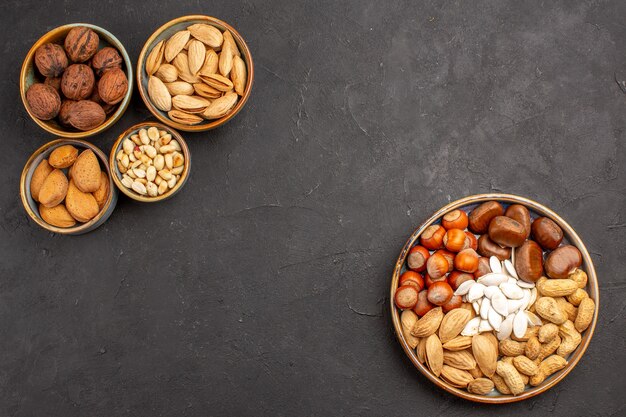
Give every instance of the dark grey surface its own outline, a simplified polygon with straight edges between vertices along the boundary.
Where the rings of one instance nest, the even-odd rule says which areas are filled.
[[[0,4],[0,21],[3,32],[0,129],[2,133],[0,213],[0,416],[205,416],[388,415],[471,416],[497,412],[501,415],[626,416],[626,262],[626,190],[625,179],[626,97],[614,79],[626,80],[626,3],[622,1],[556,2],[481,1],[477,2],[359,1],[162,2],[152,5],[113,1],[10,1]],[[28,155],[51,138],[30,120],[19,99],[18,76],[23,58],[36,38],[60,24],[83,21],[106,27],[124,43],[134,62],[151,31],[172,18],[193,13],[209,14],[230,22],[246,38],[255,59],[256,79],[251,99],[242,113],[222,129],[202,134],[187,134],[193,158],[191,179],[177,197],[161,204],[143,205],[121,197],[115,213],[103,227],[83,237],[61,237],[44,232],[28,219],[18,197],[19,175]],[[438,390],[412,367],[394,337],[386,303],[393,262],[407,237],[431,213],[454,198],[490,191],[518,193],[550,206],[575,227],[592,253],[600,279],[602,300],[600,320],[588,352],[571,375],[548,393],[519,404],[491,407],[472,404]],[[111,130],[91,140],[107,152],[120,131],[150,117],[137,93],[126,114]]]

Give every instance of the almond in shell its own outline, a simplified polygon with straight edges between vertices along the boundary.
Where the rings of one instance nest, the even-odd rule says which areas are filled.
[[[158,78],[165,83],[169,83],[174,82],[178,79],[178,70],[174,65],[170,64],[162,64],[159,68],[154,75]]]
[[[222,46],[223,40],[223,36],[221,32],[216,28],[210,25],[204,24],[193,24],[187,28],[193,37],[212,48],[217,48]]]
[[[219,64],[219,57],[215,51],[211,49],[206,52],[205,59],[202,67],[200,71],[206,74],[213,74],[218,72]]]
[[[416,314],[411,310],[404,310],[402,313],[400,318],[402,327],[402,332],[406,341],[411,348],[415,349],[419,343],[420,339],[410,334],[410,332],[418,318]]]
[[[49,164],[47,159],[43,159],[35,169],[31,177],[30,190],[32,198],[36,201],[39,201],[39,194],[42,186],[46,177],[55,169]]]
[[[457,388],[466,388],[470,382],[474,379],[469,372],[444,364],[441,370],[441,377],[453,386]]]
[[[227,30],[223,32],[223,43],[226,44],[230,44],[230,48],[233,55],[235,56],[239,56],[241,55],[236,43],[231,33]]]
[[[159,110],[167,112],[171,110],[172,105],[171,96],[167,88],[163,82],[158,78],[154,76],[150,76],[148,83],[148,94],[152,102]]]
[[[482,372],[489,377],[493,376],[496,370],[498,352],[490,339],[483,335],[474,335],[472,341],[472,351],[475,359]]]
[[[231,80],[221,75],[212,73],[206,73],[202,70],[199,74],[200,79],[205,83],[214,88],[220,91],[225,92],[230,92],[233,88],[233,84]]]
[[[238,99],[238,95],[232,91],[231,93],[227,93],[223,96],[215,100],[202,112],[202,116],[207,119],[217,119],[223,117],[228,114],[235,105]]]
[[[455,351],[450,351],[444,350],[444,364],[457,368],[457,369],[468,370],[474,369],[477,365],[477,364],[472,354],[469,350]]]
[[[417,337],[426,337],[431,335],[436,332],[443,318],[443,313],[441,307],[437,307],[430,310],[417,321],[410,333]]]
[[[41,204],[39,206],[39,212],[42,219],[47,223],[53,226],[64,228],[71,227],[75,225],[76,223],[75,219],[72,217],[63,204],[59,204],[53,207],[48,208]]]
[[[108,195],[109,191],[109,178],[105,172],[101,171],[101,176],[100,185],[98,189],[92,193],[97,202],[100,209],[102,209],[107,200]]]
[[[166,87],[171,96],[182,95],[190,95],[194,94],[194,85],[191,84],[184,81],[177,81],[165,84]]]
[[[197,74],[204,64],[206,52],[206,48],[203,43],[197,40],[192,40],[189,42],[188,53],[188,66],[191,74]]]
[[[187,113],[179,110],[172,110],[167,113],[169,117],[172,121],[186,125],[193,125],[201,123],[204,119],[194,114]]]
[[[48,163],[55,168],[64,169],[62,168],[67,168],[74,163],[78,156],[78,149],[71,145],[65,145],[55,148],[50,154]]]
[[[188,56],[186,52],[181,52],[173,59],[172,63],[177,69],[179,78],[185,81],[193,84],[201,81],[201,79],[195,75],[190,72],[189,65]]]
[[[460,334],[460,333],[471,318],[471,314],[468,310],[456,308],[450,311],[444,316],[439,329],[439,337],[443,344],[451,340]]]
[[[222,97],[222,92],[202,82],[200,83],[193,84],[193,88],[192,95],[194,90],[197,95],[210,99],[216,99]]]
[[[247,78],[247,71],[245,63],[240,57],[236,56],[233,59],[233,66],[230,74],[234,87],[235,91],[241,96],[243,96],[245,90],[245,86]]]
[[[145,67],[146,71],[149,76],[153,75],[157,71],[161,64],[163,60],[164,51],[165,47],[165,42],[166,41],[162,40],[155,45],[149,54],[146,60]]]
[[[426,339],[425,346],[425,353],[426,361],[427,365],[433,374],[438,377],[441,373],[443,366],[443,348],[441,343],[437,335],[433,333]]]
[[[101,180],[101,172],[99,163],[97,157],[92,150],[86,148],[78,157],[72,168],[72,178],[77,188],[83,192],[88,193],[93,192],[99,189]]]
[[[164,57],[167,62],[171,62],[183,49],[190,37],[190,33],[187,29],[176,33],[169,38],[165,44]]]
[[[80,222],[87,222],[96,216],[99,211],[99,206],[94,196],[90,193],[82,192],[75,184],[73,178],[69,183],[66,200],[66,206],[68,211],[74,219]]]
[[[204,112],[211,104],[211,102],[201,97],[196,96],[178,95],[172,98],[172,103],[173,107],[179,110],[189,113],[195,114]]]
[[[443,344],[444,349],[451,351],[458,351],[466,349],[471,347],[472,341],[472,337],[468,336],[458,336]]]
[[[489,393],[493,390],[494,386],[494,382],[487,378],[478,378],[469,382],[467,388],[470,393],[481,395],[485,395]]]
[[[68,180],[62,170],[54,169],[45,179],[38,194],[39,201],[42,205],[49,208],[57,205],[62,202],[66,195],[68,188]]]
[[[224,77],[228,77],[232,68],[233,62],[233,55],[231,50],[231,46],[229,43],[225,43],[222,48],[222,50],[219,55],[219,71]]]

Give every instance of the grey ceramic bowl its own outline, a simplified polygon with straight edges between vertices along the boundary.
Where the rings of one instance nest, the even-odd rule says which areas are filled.
[[[118,191],[114,185],[111,172],[106,155],[98,148],[92,144],[83,140],[71,139],[58,139],[44,145],[34,152],[25,164],[20,181],[20,193],[22,202],[26,211],[33,221],[43,228],[55,233],[71,235],[79,235],[92,231],[104,223],[110,216],[114,210],[117,203]],[[63,145],[72,145],[81,151],[85,149],[91,149],[96,155],[100,163],[100,167],[107,175],[109,179],[109,194],[105,203],[98,215],[88,222],[84,223],[77,223],[75,227],[63,228],[51,225],[44,221],[39,214],[38,203],[31,197],[30,185],[33,173],[35,169],[43,159],[48,158],[49,154],[56,148]]]

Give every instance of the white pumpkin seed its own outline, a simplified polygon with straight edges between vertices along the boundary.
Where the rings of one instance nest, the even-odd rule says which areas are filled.
[[[489,311],[491,308],[491,304],[489,299],[488,298],[484,298],[481,305],[480,310],[480,315],[482,319],[488,319],[488,315]]]
[[[513,265],[511,261],[510,260],[506,260],[502,263],[504,264],[504,268],[508,273],[511,276],[517,279],[519,279],[519,278]]]
[[[533,326],[540,326],[543,324],[541,319],[535,314],[529,311],[524,312],[526,313],[528,319],[528,323]]]
[[[517,285],[522,288],[528,288],[528,289],[536,287],[535,286],[535,284],[524,281],[520,279],[520,280],[517,281]]]
[[[512,332],[513,328],[513,323],[514,317],[513,315],[509,315],[506,319],[503,320],[500,326],[500,328],[496,336],[499,340],[504,340],[509,338]]]
[[[494,330],[492,326],[489,321],[485,320],[481,320],[479,325],[478,332],[481,333],[485,332],[492,331]]]
[[[508,276],[503,274],[494,273],[490,273],[482,276],[478,278],[477,282],[482,284],[486,286],[496,286],[504,282],[508,282]]]
[[[508,316],[508,301],[504,295],[500,291],[492,295],[491,302],[492,307],[495,311],[503,316]]]
[[[502,273],[502,267],[500,261],[497,257],[493,256],[492,255],[489,259],[489,261],[490,267],[492,272],[498,274]]]
[[[524,292],[515,284],[510,283],[506,282],[499,285],[499,287],[505,296],[509,299],[517,300],[523,298]]]
[[[469,302],[473,302],[483,297],[485,286],[479,283],[475,283],[469,290],[467,298]]]
[[[513,322],[513,333],[516,337],[521,338],[525,335],[528,327],[528,317],[524,311],[519,311],[515,316]]]
[[[478,334],[478,329],[481,320],[480,317],[475,317],[469,321],[461,332],[462,337],[463,336],[472,336]]]
[[[499,331],[501,325],[503,320],[502,316],[496,312],[492,307],[488,311],[488,320],[490,324],[493,328],[493,330]]]
[[[494,293],[495,294],[496,292],[500,292],[499,288],[496,286],[489,286],[485,288],[484,292],[484,296],[489,299],[491,299]]]
[[[462,296],[468,293],[468,292],[473,285],[476,284],[476,281],[472,280],[462,282],[454,293],[456,295]]]

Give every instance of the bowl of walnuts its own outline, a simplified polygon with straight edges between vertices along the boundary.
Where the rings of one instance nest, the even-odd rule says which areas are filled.
[[[20,89],[22,100],[27,111],[33,120],[46,131],[65,138],[82,138],[94,135],[107,129],[120,119],[129,104],[133,87],[132,66],[127,53],[120,41],[105,29],[89,24],[80,23],[65,25],[54,29],[42,36],[32,47],[25,58],[20,75]]]

